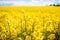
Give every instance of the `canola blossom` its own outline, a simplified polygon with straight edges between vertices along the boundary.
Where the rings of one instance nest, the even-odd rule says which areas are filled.
[[[60,40],[60,7],[55,6],[57,7],[51,6],[29,6],[31,7],[27,6],[22,6],[18,7],[14,6],[0,6],[0,40]]]

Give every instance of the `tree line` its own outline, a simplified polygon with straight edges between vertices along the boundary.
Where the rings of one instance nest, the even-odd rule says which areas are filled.
[[[50,6],[60,6],[60,4],[50,4]]]

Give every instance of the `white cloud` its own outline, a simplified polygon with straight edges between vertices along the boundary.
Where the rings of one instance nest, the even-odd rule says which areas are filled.
[[[55,4],[60,2],[60,0],[58,0],[59,2],[54,1],[56,0],[32,0],[28,2],[27,0],[22,0],[18,1],[1,1],[0,4],[3,3],[8,3],[6,4],[11,3],[14,5],[12,6],[40,6],[43,5],[41,6],[45,5],[43,6],[53,4],[55,3]],[[26,1],[27,1],[27,2],[26,3]]]
[[[53,4],[55,3],[50,1],[49,2],[41,1],[36,1],[32,0],[34,1],[30,2],[27,3],[23,1],[15,2],[12,3],[15,5],[21,6],[19,5],[24,6],[43,6]]]

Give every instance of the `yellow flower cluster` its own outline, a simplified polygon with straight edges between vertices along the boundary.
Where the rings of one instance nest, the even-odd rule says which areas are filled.
[[[60,23],[58,26],[58,24],[60,21],[60,16],[59,12],[60,14],[59,8],[60,10],[60,7],[2,7],[4,6],[0,7],[0,40],[52,40],[56,39],[57,40],[56,37],[59,29],[60,32],[59,27]],[[4,9],[4,10],[3,11],[3,9]],[[44,9],[44,10],[43,11],[43,9]]]

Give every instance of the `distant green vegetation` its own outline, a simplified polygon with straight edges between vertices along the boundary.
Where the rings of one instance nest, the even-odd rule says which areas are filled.
[[[50,4],[50,6],[60,6],[60,4]]]

